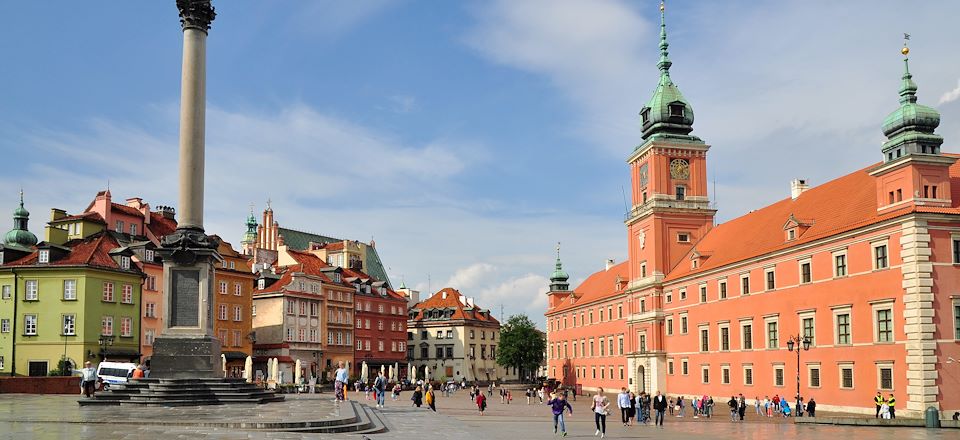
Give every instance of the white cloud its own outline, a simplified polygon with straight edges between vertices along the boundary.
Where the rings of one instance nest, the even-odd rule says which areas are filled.
[[[940,97],[939,104],[944,104],[955,101],[960,98],[960,80],[958,80],[957,87],[945,93]]]

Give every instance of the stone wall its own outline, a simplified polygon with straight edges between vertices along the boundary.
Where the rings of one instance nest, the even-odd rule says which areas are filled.
[[[58,377],[52,376],[50,377],[8,377],[0,378],[0,394],[13,393],[36,394],[79,394],[80,390],[80,376]]]

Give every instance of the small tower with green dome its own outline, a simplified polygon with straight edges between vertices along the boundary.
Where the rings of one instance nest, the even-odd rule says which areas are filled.
[[[555,270],[552,274],[550,280],[551,281],[550,288],[550,292],[563,291],[569,291],[569,276],[562,268],[562,264],[560,258],[560,244],[558,241],[557,246],[557,257],[556,259]]]
[[[23,192],[21,189],[19,206],[14,212],[13,216],[14,224],[14,228],[5,234],[4,239],[4,243],[5,247],[14,248],[18,248],[22,250],[28,250],[37,244],[38,240],[36,236],[28,230],[29,213],[24,206],[24,201]]]
[[[941,146],[944,138],[934,132],[940,123],[940,114],[933,108],[917,103],[917,86],[909,69],[909,49],[906,43],[910,36],[905,33],[902,50],[904,68],[899,91],[899,107],[887,116],[882,125],[882,132],[888,138],[882,145],[883,162],[869,173],[876,178],[877,192],[877,211],[895,210],[913,206],[936,207],[953,207],[949,169],[957,160],[955,156],[942,155]]]
[[[250,213],[246,221],[246,231],[241,242],[241,247],[245,255],[253,255],[257,240],[257,232],[258,224],[255,218],[252,203],[251,206]]]

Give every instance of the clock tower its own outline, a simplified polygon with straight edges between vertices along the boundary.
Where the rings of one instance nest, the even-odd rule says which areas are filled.
[[[640,112],[643,141],[627,159],[631,171],[632,207],[626,216],[629,244],[631,291],[654,286],[676,265],[686,263],[679,260],[711,229],[716,210],[711,208],[707,191],[706,156],[710,146],[692,134],[694,117],[693,109],[670,77],[671,62],[668,56],[668,47],[663,5],[661,4],[660,58],[657,65],[660,71],[659,81],[652,97]]]

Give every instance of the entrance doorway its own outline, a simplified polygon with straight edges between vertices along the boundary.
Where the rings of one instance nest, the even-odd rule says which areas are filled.
[[[48,361],[29,361],[28,366],[28,374],[33,377],[40,376],[48,376]]]
[[[637,387],[638,393],[646,391],[645,387],[646,383],[645,378],[645,367],[641,365],[638,367],[637,376],[637,382],[638,380]]]

